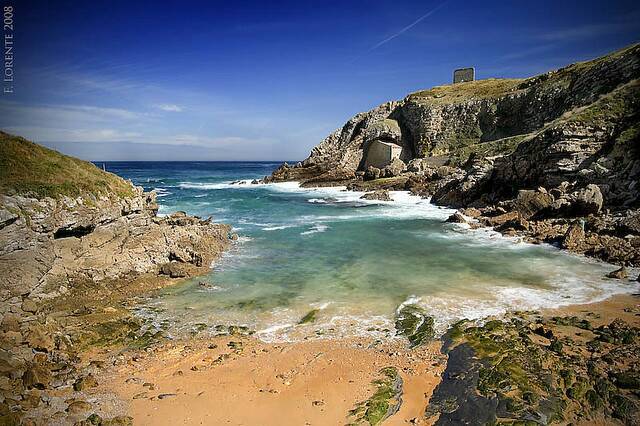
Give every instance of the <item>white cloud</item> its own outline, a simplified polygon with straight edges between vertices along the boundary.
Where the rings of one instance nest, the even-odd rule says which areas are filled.
[[[182,112],[183,108],[175,104],[157,104],[159,105],[155,105],[155,107],[163,111],[172,112]]]

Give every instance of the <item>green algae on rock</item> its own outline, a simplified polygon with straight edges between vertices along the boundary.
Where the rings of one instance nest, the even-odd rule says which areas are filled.
[[[386,367],[380,370],[381,378],[373,381],[372,383],[376,388],[375,393],[368,399],[357,404],[355,408],[349,412],[349,416],[354,418],[350,425],[368,425],[373,426],[378,425],[383,421],[397,412],[402,404],[402,397],[403,381],[395,367]]]
[[[316,319],[317,315],[319,311],[318,309],[313,309],[306,314],[299,320],[298,324],[300,325],[314,322]]]
[[[440,414],[436,424],[464,423],[475,418],[474,410],[481,408],[486,423],[514,423],[529,422],[548,424],[580,420],[585,421],[614,417],[626,424],[636,424],[640,419],[640,404],[638,399],[636,370],[640,367],[640,329],[629,325],[621,320],[591,330],[587,323],[575,317],[557,317],[547,320],[532,316],[514,316],[507,321],[490,321],[479,327],[466,320],[455,324],[445,336],[445,350],[450,358],[441,383],[436,389],[426,413],[427,417]]]
[[[403,305],[396,314],[395,325],[398,335],[404,335],[409,341],[411,347],[416,347],[432,339],[435,335],[434,324],[434,319],[425,312],[421,307],[414,305]]]

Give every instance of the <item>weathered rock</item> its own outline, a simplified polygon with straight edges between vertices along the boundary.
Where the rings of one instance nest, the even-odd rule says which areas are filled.
[[[628,278],[628,273],[624,265],[618,269],[609,273],[606,275],[608,278],[619,279],[623,279]]]
[[[365,180],[374,180],[380,178],[381,176],[382,171],[378,168],[371,166],[369,166],[365,172],[364,177]]]
[[[519,190],[516,200],[514,204],[514,209],[519,212],[521,216],[527,219],[548,208],[552,203],[554,201],[552,196],[546,192],[530,190]]]
[[[569,228],[565,234],[564,238],[563,247],[570,250],[579,251],[584,245],[585,234],[584,229],[584,224],[582,223],[574,222]]]
[[[92,406],[88,402],[80,400],[76,400],[76,401],[71,402],[68,406],[66,410],[69,414],[74,414],[74,415],[86,413],[92,409]]]
[[[399,176],[402,172],[406,171],[406,166],[404,162],[398,158],[394,158],[381,172],[381,176],[384,175],[384,177],[392,177]]]
[[[393,201],[393,200],[390,195],[388,190],[378,190],[366,193],[360,197],[361,199],[372,200],[389,201]]]
[[[405,336],[409,341],[411,348],[420,345],[432,339],[435,334],[433,317],[429,316],[421,307],[414,305],[402,305],[396,313],[395,326],[397,334]]]
[[[599,187],[593,184],[589,184],[586,188],[579,190],[574,196],[573,208],[577,215],[582,216],[586,216],[590,214],[595,214],[599,213],[603,205],[603,197]]]
[[[455,212],[450,216],[446,219],[446,222],[451,223],[467,223],[467,221],[463,215],[459,212]]]
[[[186,265],[183,263],[173,262],[169,262],[162,265],[160,269],[160,273],[168,276],[172,278],[181,278],[186,277],[189,275],[186,269]]]
[[[35,364],[26,370],[22,378],[25,388],[29,389],[33,388],[40,389],[44,389],[48,387],[51,381],[51,374],[49,370],[44,366],[39,364]]]

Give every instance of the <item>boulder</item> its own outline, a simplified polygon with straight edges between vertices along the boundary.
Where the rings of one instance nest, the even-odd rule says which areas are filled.
[[[535,190],[520,190],[514,204],[514,208],[526,219],[531,217],[548,208],[554,200],[552,196],[547,191]]]
[[[28,368],[25,372],[22,377],[23,385],[28,389],[36,388],[37,389],[46,389],[51,381],[51,374],[49,370],[43,366],[39,364],[35,364]]]
[[[618,269],[607,274],[606,277],[616,279],[624,279],[628,277],[628,273],[624,265],[622,267]]]
[[[381,177],[381,170],[378,168],[371,166],[369,166],[365,172],[364,176],[364,180],[373,180],[377,179]]]
[[[603,204],[603,197],[599,187],[594,184],[590,184],[586,187],[572,194],[573,201],[572,205],[574,213],[578,216],[586,216],[590,214],[596,214],[601,211]]]
[[[182,278],[187,276],[188,274],[185,269],[185,265],[180,263],[174,262],[169,262],[162,265],[159,272],[163,275],[167,275],[171,278]]]
[[[482,213],[477,209],[473,207],[468,207],[470,208],[465,208],[460,210],[460,212],[464,215],[468,217],[474,218],[478,218]]]
[[[29,346],[34,349],[39,351],[50,352],[54,347],[54,343],[53,339],[45,329],[40,325],[35,325],[30,327],[26,340]]]
[[[569,250],[578,251],[583,245],[585,236],[584,227],[583,223],[573,222],[565,234],[563,243],[563,247]]]
[[[404,162],[398,158],[394,158],[387,166],[385,166],[381,174],[385,177],[393,177],[398,176],[406,170],[406,166]]]
[[[361,199],[372,200],[389,201],[393,201],[393,200],[390,195],[388,190],[378,190],[370,192],[369,192],[360,197]]]
[[[456,212],[449,216],[446,220],[447,223],[467,223],[467,221],[463,215],[459,212]]]

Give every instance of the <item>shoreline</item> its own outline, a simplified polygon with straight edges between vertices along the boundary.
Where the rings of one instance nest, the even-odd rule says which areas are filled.
[[[113,369],[104,369],[96,375],[101,385],[90,390],[89,397],[99,399],[98,412],[107,415],[131,415],[136,424],[173,424],[178,421],[244,424],[340,424],[354,419],[349,414],[358,404],[371,398],[375,393],[374,381],[380,378],[379,370],[386,367],[396,367],[403,381],[402,400],[399,410],[385,421],[384,425],[417,424],[433,424],[434,420],[425,417],[425,411],[447,365],[447,355],[441,351],[443,340],[439,339],[410,350],[406,343],[397,340],[378,343],[361,339],[322,339],[289,343],[266,343],[253,336],[230,336],[195,338],[164,342],[144,350],[127,352],[117,357]],[[600,302],[540,311],[545,319],[558,316],[588,318],[594,327],[607,324],[617,317],[635,326],[640,326],[640,298],[632,295],[617,295]],[[249,403],[253,410],[246,410]]]

